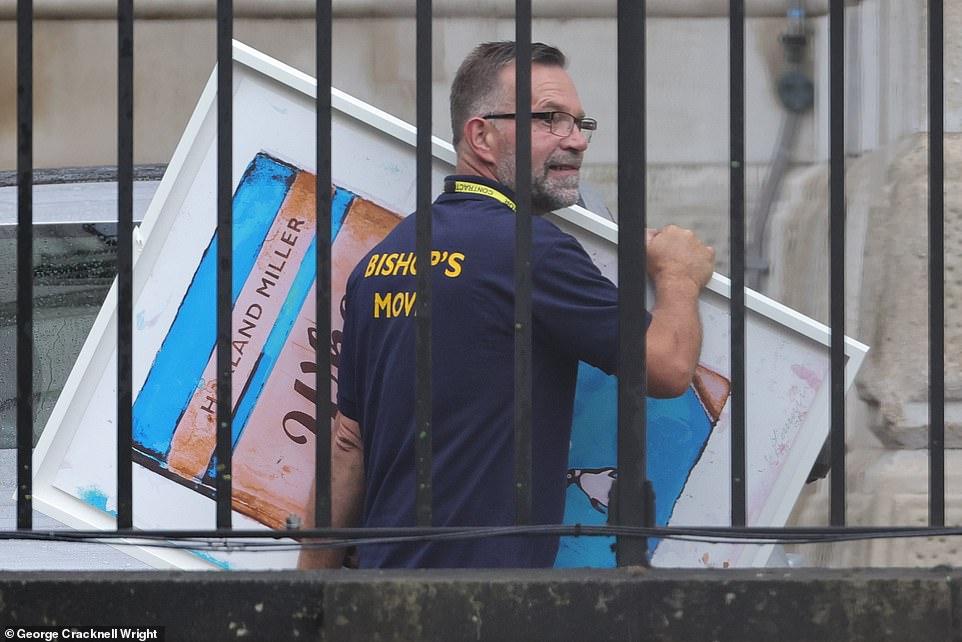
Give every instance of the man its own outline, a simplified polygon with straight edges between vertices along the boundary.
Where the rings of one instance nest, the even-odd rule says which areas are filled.
[[[514,269],[515,89],[514,43],[480,44],[461,65],[451,89],[451,113],[458,167],[432,208],[433,282],[433,517],[435,526],[512,525],[515,518],[513,434]],[[348,281],[344,341],[340,358],[337,420],[332,442],[333,525],[338,526],[413,527],[415,487],[414,424],[415,322],[413,307],[417,265],[412,264],[417,216],[411,215],[359,263]],[[532,473],[533,523],[559,523],[563,516],[568,449],[578,360],[617,373],[617,289],[599,272],[576,240],[542,217],[533,218]],[[657,293],[646,336],[649,395],[678,396],[687,389],[694,372],[702,340],[696,298],[712,273],[714,252],[688,231],[671,226],[648,237],[648,272]],[[567,206],[579,199],[579,168],[596,122],[586,116],[560,50],[541,44],[532,45],[532,202],[536,215]],[[360,567],[528,567],[553,565],[558,538],[519,537],[361,546]],[[301,566],[340,566],[343,552],[305,551]]]

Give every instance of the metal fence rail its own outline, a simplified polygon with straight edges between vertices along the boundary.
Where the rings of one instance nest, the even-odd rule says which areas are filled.
[[[640,320],[644,318],[646,288],[645,269],[645,243],[647,178],[646,163],[647,122],[646,105],[646,26],[645,3],[623,0],[618,3],[618,160],[619,212],[638,213],[632,216],[621,216],[618,234],[619,317],[618,454],[619,476],[613,516],[615,523],[636,526],[653,526],[653,492],[647,478],[645,340]],[[616,557],[618,565],[647,563],[647,542],[622,539],[617,542]]]
[[[132,412],[133,400],[132,385],[133,339],[133,164],[134,152],[133,129],[134,108],[133,101],[134,56],[133,45],[134,31],[133,0],[119,0],[118,5],[118,226],[117,232],[118,280],[117,330],[118,334],[117,377],[117,487],[118,491],[117,514],[117,529],[122,530],[133,528],[132,431],[133,417]]]
[[[610,527],[531,527],[532,324],[531,293],[531,159],[530,112],[517,110],[517,222],[515,256],[515,419],[517,528],[432,528],[431,271],[420,270],[417,281],[416,494],[416,526],[406,529],[331,529],[330,444],[326,418],[332,416],[329,374],[331,351],[320,343],[316,356],[316,462],[315,527],[274,532],[278,536],[329,536],[349,542],[373,536],[495,536],[507,533],[617,535],[617,564],[647,564],[649,536],[731,537],[754,541],[823,541],[880,536],[907,536],[945,532],[944,442],[943,21],[941,0],[928,2],[929,216],[930,529],[819,529],[746,529],[745,353],[745,0],[730,0],[730,177],[732,425],[731,476],[731,528],[654,529],[654,499],[646,468],[645,353],[644,342],[646,189],[646,12],[644,0],[618,0],[618,201],[620,213],[618,273],[620,282],[617,495]],[[232,271],[232,60],[233,2],[217,0],[217,331],[216,530],[137,532],[144,541],[200,537],[264,537],[264,532],[231,528],[232,471],[231,344]],[[18,205],[17,256],[17,537],[54,538],[54,534],[32,533],[33,303],[32,187],[33,183],[33,2],[17,1],[17,171]],[[134,0],[118,0],[118,191],[117,530],[133,529],[132,454],[132,245]],[[844,371],[845,291],[844,0],[830,0],[830,27],[831,415],[831,526],[846,525]],[[317,336],[330,338],[331,218],[331,134],[332,1],[316,3],[317,128]],[[417,46],[417,256],[419,265],[430,265],[432,0],[416,1]],[[531,103],[531,0],[516,0],[517,104]],[[104,539],[103,532],[76,532],[75,538]]]
[[[316,192],[317,274],[317,283],[328,285],[331,281],[331,187],[332,182],[331,143],[331,96],[329,91],[318,91],[316,98],[316,146],[317,186]],[[322,464],[331,460],[331,444],[329,439],[319,438],[315,440],[316,484],[314,502],[315,527],[326,527],[331,525],[331,476],[329,467]],[[318,87],[329,87],[332,83],[332,2],[318,2],[316,20],[316,69]],[[325,344],[325,348],[316,351],[316,376],[315,380],[317,425],[327,425],[323,418],[333,417],[330,374],[332,347]],[[331,299],[330,288],[318,288],[315,310],[317,337],[331,337],[331,323],[330,319]]]
[[[32,525],[32,496],[33,346],[33,218],[32,214],[33,126],[32,82],[33,74],[32,2],[18,2],[17,9],[17,181],[18,203],[17,256],[17,449],[17,529],[30,529]]]
[[[416,471],[416,521],[418,526],[432,526],[432,454],[433,448],[432,411],[433,405],[431,356],[432,352],[431,331],[432,288],[429,269],[420,269],[417,276],[416,377],[416,407],[415,428],[417,432],[415,443]],[[417,161],[416,175],[417,185],[417,215],[416,250],[418,265],[430,265],[432,224],[430,215],[432,199],[430,181],[431,159],[431,88],[432,64],[431,0],[418,0],[417,5]],[[318,462],[318,474],[322,474],[321,462]],[[329,122],[323,126],[330,128]]]
[[[746,461],[745,345],[745,95],[745,64],[744,57],[745,35],[745,13],[743,0],[732,0],[730,8],[730,213],[731,297],[731,339],[730,344],[732,380],[731,407],[731,525],[743,527],[746,523],[746,494],[747,490]]]
[[[844,390],[845,267],[845,158],[844,133],[844,5],[841,1],[830,4],[829,28],[830,34],[830,207],[830,275],[831,359],[830,379],[831,391],[831,417],[830,438],[832,457],[830,523],[834,526],[845,526],[845,423]]]
[[[217,0],[217,121],[217,291],[216,295],[217,313],[216,369],[217,373],[216,440],[216,523],[218,529],[229,529],[232,524],[231,514],[232,494],[232,369],[231,365],[233,237],[232,187],[233,103],[233,64],[231,43],[233,32],[233,0]]]
[[[934,527],[945,526],[945,474],[944,441],[945,417],[945,338],[944,283],[945,279],[944,236],[944,33],[942,0],[929,0],[928,5],[928,42],[929,176],[928,192],[929,268],[929,442],[930,463],[929,470],[929,524]]]

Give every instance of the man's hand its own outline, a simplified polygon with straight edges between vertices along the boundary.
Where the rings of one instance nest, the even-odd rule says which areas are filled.
[[[662,230],[653,234],[649,233],[649,240],[647,244],[647,271],[657,287],[661,285],[675,284],[680,280],[689,279],[698,292],[706,285],[712,276],[715,260],[715,253],[713,248],[704,244],[693,232],[670,224]]]
[[[698,310],[698,297],[702,288],[707,284],[713,273],[715,253],[689,230],[671,225],[653,234],[649,230],[646,253],[648,273],[655,285],[655,303],[652,313],[652,320],[646,335],[648,393],[655,397],[676,397],[682,395],[691,383],[700,353],[702,333]]]

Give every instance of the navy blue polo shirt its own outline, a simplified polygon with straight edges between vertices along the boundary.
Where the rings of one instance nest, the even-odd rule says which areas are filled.
[[[513,440],[514,278],[515,217],[511,192],[497,183],[477,177],[449,177],[445,192],[434,202],[432,214],[433,520],[435,526],[514,525],[516,516]],[[365,494],[362,525],[369,527],[415,526],[415,299],[417,263],[415,257],[416,214],[406,218],[356,266],[347,283],[344,337],[339,365],[338,407],[343,414],[359,422],[364,444]],[[598,271],[578,242],[543,217],[533,217],[532,473],[533,523],[558,524],[563,518],[568,453],[578,361],[583,360],[611,374],[617,369],[617,288]],[[552,567],[557,549],[558,538],[517,536],[441,542],[361,546],[360,567]],[[452,192],[455,184],[468,191]]]

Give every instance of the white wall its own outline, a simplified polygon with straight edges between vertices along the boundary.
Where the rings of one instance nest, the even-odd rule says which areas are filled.
[[[116,93],[116,28],[111,20],[38,20],[35,25],[35,150],[37,166],[110,164],[114,156]],[[651,18],[648,27],[649,157],[653,163],[726,163],[728,154],[728,20],[711,18]],[[138,20],[135,33],[136,153],[139,162],[165,162],[215,61],[213,20],[197,18],[182,20],[160,19]],[[343,18],[334,23],[334,81],[337,86],[406,119],[414,120],[414,20],[409,18]],[[571,19],[549,18],[536,20],[533,37],[562,46],[568,53],[585,105],[603,124],[591,151],[591,163],[616,163],[616,23],[612,17]],[[750,18],[746,32],[747,154],[750,162],[765,162],[770,155],[781,112],[772,88],[783,59],[778,37],[784,26],[781,18]],[[513,20],[453,17],[435,19],[434,132],[448,138],[447,92],[459,59],[478,41],[514,37]],[[314,70],[314,28],[311,19],[274,20],[241,18],[235,24],[236,37],[306,71]],[[15,162],[15,23],[0,21],[0,169],[11,169]],[[798,160],[807,163],[825,156],[814,134],[826,129],[812,118],[802,131]],[[824,18],[812,19],[816,42],[824,41]]]

